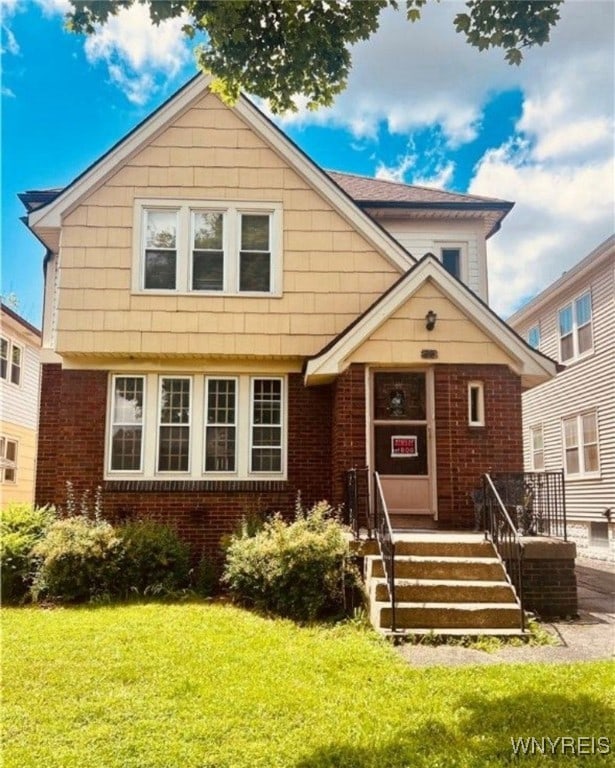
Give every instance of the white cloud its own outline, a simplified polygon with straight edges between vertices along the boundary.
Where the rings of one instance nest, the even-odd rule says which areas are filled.
[[[86,58],[92,63],[105,62],[111,81],[121,88],[132,103],[141,104],[146,103],[155,90],[158,77],[172,79],[190,57],[190,50],[181,28],[186,22],[186,18],[182,17],[167,20],[156,26],[151,23],[147,7],[137,4],[128,9],[123,9],[115,16],[110,17],[107,23],[86,39],[85,46]]]
[[[12,55],[16,55],[20,53],[20,48],[15,36],[9,27],[3,24],[1,28],[2,38],[1,36],[2,41],[0,47],[0,53],[4,54],[8,53]]]

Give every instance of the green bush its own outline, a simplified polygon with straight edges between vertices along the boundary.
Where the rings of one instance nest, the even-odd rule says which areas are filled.
[[[120,574],[117,586],[124,595],[135,593],[140,595],[169,593],[188,587],[190,572],[190,563],[189,548],[170,527],[146,520],[140,520],[126,524],[117,531],[122,543],[122,552],[120,560]]]
[[[41,597],[71,602],[76,602],[112,596],[117,590],[122,543],[115,530],[109,523],[99,519],[91,519],[83,515],[78,515],[57,520],[48,527],[45,537],[34,546],[32,553],[38,559],[39,565],[32,589],[34,600]]]
[[[34,566],[31,550],[44,534],[47,528],[55,518],[55,509],[48,507],[37,507],[27,503],[10,503],[2,510],[0,522],[0,585],[2,601],[6,603],[16,602],[24,599],[32,582]]]
[[[226,560],[222,579],[235,599],[261,609],[299,620],[312,620],[325,614],[340,611],[344,605],[345,584],[348,577],[353,575],[349,562],[349,547],[344,527],[338,521],[336,511],[325,502],[321,502],[305,513],[299,506],[294,523],[287,523],[278,515],[266,522],[261,530],[252,535],[246,529],[232,537],[226,552]]]

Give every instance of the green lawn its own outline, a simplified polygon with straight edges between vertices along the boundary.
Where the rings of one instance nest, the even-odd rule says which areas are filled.
[[[3,705],[2,709],[4,768],[254,768],[258,766],[378,768],[528,765],[554,765],[553,757],[512,757],[511,737],[609,736],[615,752],[613,728],[613,666],[608,662],[567,665],[522,665],[457,668],[412,669],[400,659],[393,648],[370,632],[354,626],[300,628],[290,622],[269,620],[227,605],[188,603],[45,609],[2,609]],[[613,756],[560,756],[554,761],[585,766],[608,764]]]

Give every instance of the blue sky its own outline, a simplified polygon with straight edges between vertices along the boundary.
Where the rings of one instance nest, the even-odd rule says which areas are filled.
[[[451,24],[460,3],[428,4],[418,25],[410,25],[393,12],[385,14],[378,35],[354,48],[354,65],[348,88],[331,108],[314,113],[303,110],[277,122],[322,167],[506,199],[517,203],[501,229],[488,243],[491,303],[504,317],[588,253],[613,231],[613,142],[615,46],[615,5],[609,0],[568,0],[549,46],[529,51],[521,68],[508,67],[499,51],[480,53],[466,45]],[[41,324],[43,248],[19,219],[24,214],[17,192],[66,185],[189,79],[195,72],[190,45],[180,34],[180,21],[157,30],[148,25],[140,8],[132,9],[89,39],[62,31],[66,0],[2,0],[2,295],[15,294],[19,299],[18,311],[32,323]]]

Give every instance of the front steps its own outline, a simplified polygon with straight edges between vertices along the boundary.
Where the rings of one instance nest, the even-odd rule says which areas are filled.
[[[405,635],[437,634],[442,635],[476,635],[481,634],[508,635],[521,634],[521,607],[513,589],[507,580],[503,565],[491,543],[484,540],[482,534],[415,532],[404,531],[394,534],[396,551],[395,566],[395,590],[396,594],[395,629],[392,628],[392,612],[383,564],[379,554],[365,554],[365,582],[369,601],[370,619],[375,628],[384,634]]]

